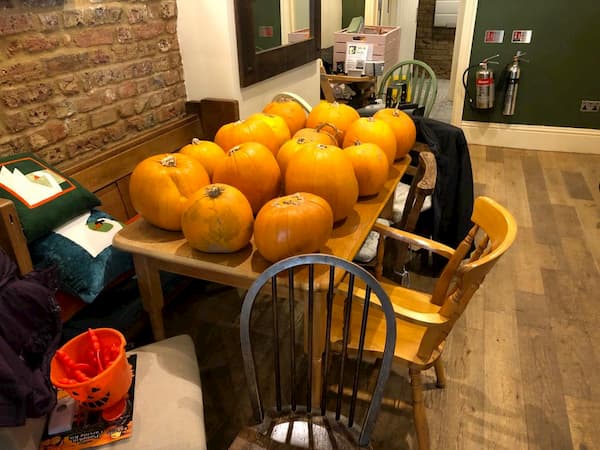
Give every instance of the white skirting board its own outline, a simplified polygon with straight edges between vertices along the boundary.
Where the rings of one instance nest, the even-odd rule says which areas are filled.
[[[577,153],[600,154],[600,130],[594,129],[526,125],[514,124],[487,123],[468,121],[462,121],[460,126],[463,130],[468,143],[474,144],[513,148]]]

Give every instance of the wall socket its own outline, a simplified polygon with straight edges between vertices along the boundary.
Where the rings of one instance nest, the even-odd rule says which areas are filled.
[[[588,100],[581,100],[580,112],[599,112],[600,110],[600,101]]]

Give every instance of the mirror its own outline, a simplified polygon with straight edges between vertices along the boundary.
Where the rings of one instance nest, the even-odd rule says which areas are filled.
[[[314,60],[319,57],[321,19],[321,0],[234,0],[240,81],[243,88]]]

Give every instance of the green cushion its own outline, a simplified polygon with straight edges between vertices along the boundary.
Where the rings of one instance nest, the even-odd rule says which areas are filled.
[[[27,241],[30,242],[45,235],[58,226],[100,204],[100,200],[74,180],[67,177],[51,165],[38,158],[29,152],[15,155],[0,157],[0,197],[12,200],[15,204]]]

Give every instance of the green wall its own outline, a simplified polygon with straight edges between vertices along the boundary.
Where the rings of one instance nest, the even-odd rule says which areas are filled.
[[[486,112],[474,110],[465,102],[463,119],[476,121],[585,128],[600,128],[600,113],[583,113],[579,111],[581,100],[600,100],[600,0],[577,0],[573,1],[557,0],[479,0],[474,33],[470,65],[476,64],[484,58],[498,53],[500,64],[490,66],[494,71],[497,86],[495,108]],[[502,116],[504,88],[497,89],[501,74],[518,49],[528,53],[523,57],[531,62],[521,62],[521,74],[517,98],[516,111],[513,116]],[[511,44],[512,29],[533,29],[531,44]],[[505,29],[504,42],[500,44],[487,44],[483,43],[485,30]],[[470,73],[468,87],[471,96],[475,96],[472,69]],[[461,74],[465,68],[459,68]]]
[[[365,8],[365,0],[343,0],[342,5],[342,28],[347,28],[353,17],[363,16],[364,18]],[[328,0],[321,0],[326,1]]]

